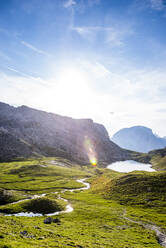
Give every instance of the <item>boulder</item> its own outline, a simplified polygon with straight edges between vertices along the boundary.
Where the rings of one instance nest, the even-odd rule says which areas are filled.
[[[53,220],[51,217],[46,217],[48,218],[44,219],[44,224],[50,224],[54,221]]]

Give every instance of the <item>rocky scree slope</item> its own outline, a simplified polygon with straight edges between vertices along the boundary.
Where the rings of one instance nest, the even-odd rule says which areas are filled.
[[[85,146],[85,139],[88,139],[90,146],[95,153],[99,162],[105,162],[107,163],[120,160],[124,160],[130,158],[130,152],[120,148],[119,146],[110,141],[108,134],[104,126],[93,122],[91,119],[75,119],[41,111],[24,106],[18,107],[17,108],[4,103],[0,102],[0,161],[9,161],[16,158],[21,157],[27,158],[33,156],[59,156],[74,160],[81,163],[87,163],[89,160]]]

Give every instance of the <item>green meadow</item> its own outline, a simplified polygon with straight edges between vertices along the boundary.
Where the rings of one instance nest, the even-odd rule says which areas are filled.
[[[0,215],[0,247],[6,248],[54,247],[103,248],[109,247],[118,248],[156,248],[161,246],[158,242],[155,232],[133,221],[140,221],[145,224],[151,224],[156,225],[161,228],[162,232],[166,232],[166,191],[165,187],[166,179],[166,173],[162,171],[153,173],[143,172],[120,173],[99,167],[95,168],[89,165],[82,166],[61,158],[45,158],[37,160],[33,160],[5,163],[0,163],[0,213],[34,212],[46,214],[51,212],[64,210],[67,203],[60,199],[55,192],[59,192],[61,197],[66,198],[75,210],[69,213],[61,213],[57,216],[51,217],[60,219],[58,223],[45,224],[44,221],[47,217],[26,217],[6,216]],[[65,189],[74,189],[83,187],[85,186],[75,180],[85,178],[92,185],[89,190],[60,193]],[[45,194],[47,195],[41,198],[31,199],[33,195]],[[10,203],[23,199],[28,199],[11,205]]]

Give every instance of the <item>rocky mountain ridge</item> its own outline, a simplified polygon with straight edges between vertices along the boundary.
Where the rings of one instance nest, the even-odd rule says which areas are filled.
[[[111,139],[114,142],[121,147],[125,149],[127,149],[139,152],[148,152],[152,150],[164,148],[166,145],[166,140],[165,138],[161,138],[154,134],[151,129],[143,126],[134,126],[130,128],[124,128],[115,133]]]
[[[107,131],[103,125],[95,123],[90,119],[75,119],[58,115],[57,114],[49,113],[24,106],[18,107],[17,108],[4,103],[0,102],[0,161],[8,161],[20,157],[27,158],[33,156],[57,156],[64,157],[83,163],[89,162],[88,149],[96,155],[96,160],[107,163],[120,160],[128,159],[129,153],[112,142],[109,138]],[[85,139],[88,139],[89,145],[91,147],[85,147]]]

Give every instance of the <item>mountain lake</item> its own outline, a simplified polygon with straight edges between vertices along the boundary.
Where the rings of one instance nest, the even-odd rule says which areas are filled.
[[[145,171],[152,172],[156,171],[152,168],[150,167],[153,165],[149,164],[146,164],[138,162],[131,160],[126,160],[128,161],[123,161],[115,162],[107,166],[107,168],[115,171],[122,172],[127,172],[125,173],[131,172],[136,170],[139,171]]]

